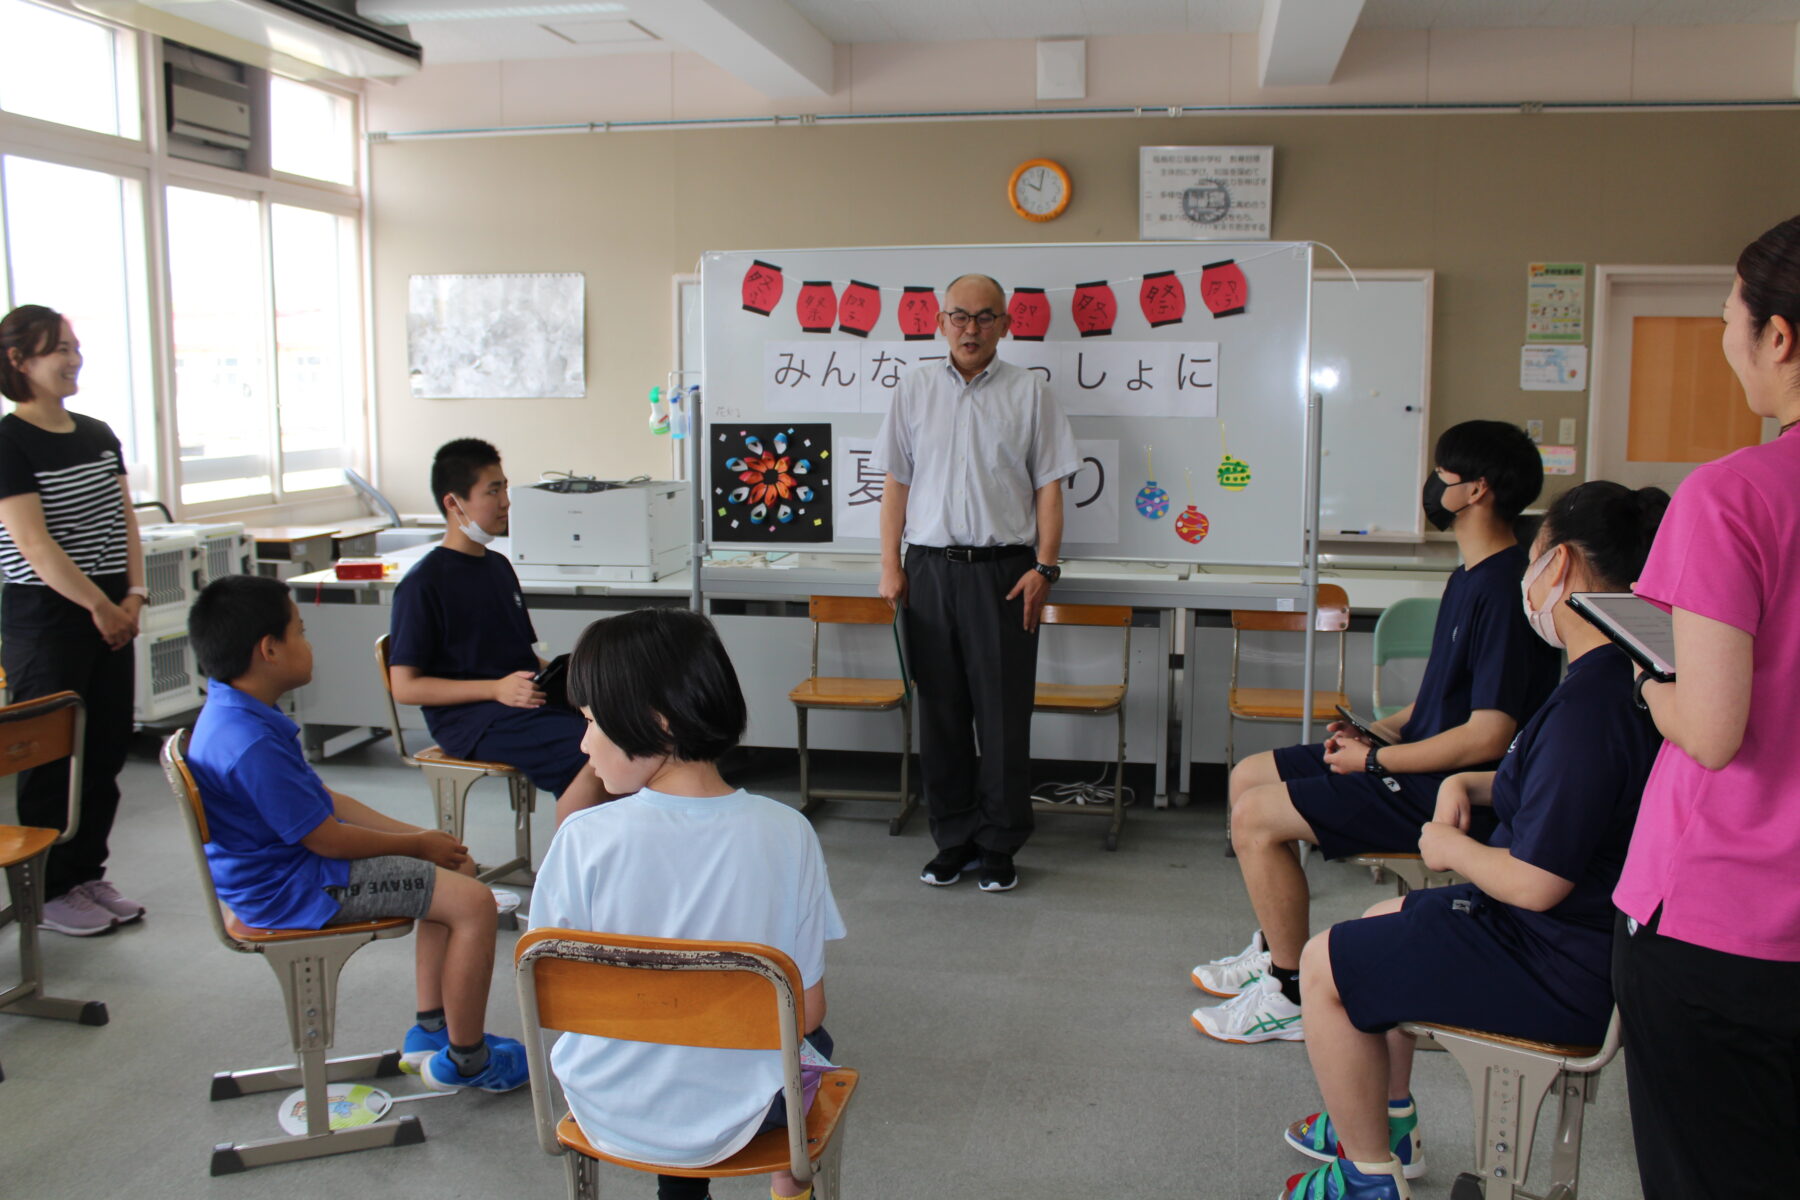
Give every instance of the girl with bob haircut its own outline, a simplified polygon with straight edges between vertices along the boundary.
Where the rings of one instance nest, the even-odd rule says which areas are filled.
[[[807,819],[788,805],[732,787],[721,776],[716,761],[738,743],[748,713],[736,674],[711,621],[686,609],[656,608],[596,621],[583,632],[569,662],[568,695],[589,722],[581,745],[604,788],[622,798],[571,814],[561,823],[540,870],[531,907],[531,925],[667,938],[744,941],[771,945],[791,956],[802,975],[807,1041],[826,1059],[833,1045],[825,1029],[824,942],[845,936],[816,835]],[[594,1145],[616,1155],[685,1168],[702,1168],[733,1155],[757,1133],[786,1123],[778,1052],[663,1046],[564,1033],[552,1051],[551,1064],[581,1129]],[[709,1180],[659,1175],[658,1200],[705,1200]],[[773,1197],[811,1196],[787,1171],[770,1177]]]

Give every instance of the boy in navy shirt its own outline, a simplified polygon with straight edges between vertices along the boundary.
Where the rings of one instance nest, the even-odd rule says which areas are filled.
[[[1556,685],[1560,664],[1556,652],[1533,634],[1519,606],[1518,591],[1527,556],[1514,535],[1514,522],[1539,493],[1543,477],[1540,452],[1519,427],[1498,421],[1469,421],[1448,429],[1437,442],[1434,470],[1423,487],[1422,503],[1434,526],[1454,532],[1462,561],[1446,585],[1416,702],[1373,727],[1389,745],[1378,750],[1341,722],[1330,725],[1328,741],[1259,754],[1239,762],[1230,779],[1232,840],[1260,928],[1241,953],[1193,968],[1195,986],[1228,1002],[1194,1010],[1191,1023],[1210,1038],[1239,1043],[1303,1039],[1298,970],[1309,929],[1309,894],[1293,841],[1315,843],[1328,860],[1366,851],[1413,849],[1419,826],[1431,818],[1440,782],[1453,771],[1490,769]]]
[[[240,921],[255,929],[313,929],[386,917],[416,919],[418,1022],[405,1036],[402,1061],[438,1086],[508,1092],[528,1079],[524,1048],[515,1040],[482,1033],[494,956],[496,906],[491,892],[473,878],[474,866],[465,848],[449,835],[394,820],[326,787],[301,755],[297,726],[276,706],[284,694],[311,681],[313,660],[298,610],[280,580],[231,575],[208,584],[189,612],[189,636],[211,685],[188,754],[212,839],[204,846],[218,895]]]
[[[537,787],[558,796],[556,820],[612,797],[604,791],[579,747],[586,723],[571,709],[550,703],[533,678],[543,665],[533,647],[537,640],[516,575],[505,556],[485,548],[507,532],[508,485],[497,450],[486,441],[470,438],[451,441],[437,450],[430,475],[433,494],[448,523],[444,540],[409,569],[394,592],[390,635],[390,670],[393,695],[399,702],[422,706],[430,733],[446,753],[459,758],[508,764],[524,772]]]

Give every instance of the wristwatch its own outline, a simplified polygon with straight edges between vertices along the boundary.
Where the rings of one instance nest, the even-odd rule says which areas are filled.
[[[147,600],[149,593],[148,587],[142,585],[135,585],[128,588],[126,595],[127,597],[136,596]]]
[[[1034,562],[1033,569],[1044,577],[1051,584],[1058,582],[1062,573],[1059,565]]]
[[[1365,762],[1365,772],[1374,775],[1382,775],[1387,774],[1378,759],[1379,748],[1371,746],[1368,752]]]

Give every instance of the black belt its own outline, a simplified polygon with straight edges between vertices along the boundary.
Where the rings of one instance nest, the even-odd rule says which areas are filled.
[[[935,547],[931,546],[915,546],[911,548],[924,554],[941,557],[951,562],[966,563],[978,563],[1034,554],[1036,548],[1023,544],[1011,544],[978,547],[962,546]]]

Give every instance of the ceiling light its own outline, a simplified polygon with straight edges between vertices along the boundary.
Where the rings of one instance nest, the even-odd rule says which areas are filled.
[[[384,24],[404,24],[480,20],[529,19],[620,14],[627,11],[627,4],[606,0],[545,0],[541,2],[510,4],[502,0],[476,0],[466,5],[453,0],[357,0],[357,12],[368,20]]]

